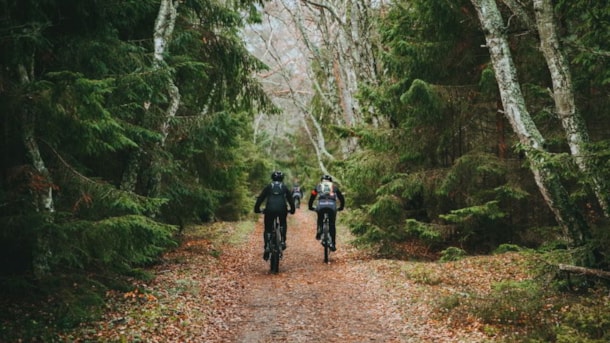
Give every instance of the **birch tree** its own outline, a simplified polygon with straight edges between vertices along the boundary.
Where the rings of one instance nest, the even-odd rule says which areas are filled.
[[[263,56],[274,53],[270,46],[284,44],[286,40],[294,41],[300,55],[306,57],[290,63],[291,69],[283,72],[287,76],[282,83],[301,76],[295,74],[294,65],[300,63],[298,72],[307,76],[306,91],[298,90],[294,92],[286,91],[281,94],[300,97],[296,102],[300,102],[298,115],[302,118],[299,122],[311,143],[321,169],[325,170],[324,164],[337,158],[337,153],[344,157],[357,148],[357,141],[353,136],[338,140],[332,139],[334,134],[327,129],[333,125],[349,130],[361,125],[372,116],[372,110],[367,108],[363,109],[356,95],[361,87],[368,84],[375,84],[378,77],[377,65],[374,56],[377,45],[374,26],[371,20],[373,12],[384,6],[384,2],[365,0],[335,1],[315,1],[301,0],[296,2],[286,1],[270,3],[266,8],[266,15],[275,16],[275,21],[285,28],[282,35],[260,35],[262,40],[277,40],[272,43],[263,43],[267,46]],[[295,55],[280,52],[270,62],[278,67],[277,72],[289,65],[287,61]],[[329,150],[327,144],[331,140],[334,148]],[[309,99],[302,95],[309,92]]]
[[[566,58],[563,53],[559,42],[552,4],[550,0],[534,0],[534,5],[536,24],[540,39],[540,47],[548,66],[553,86],[552,94],[554,101],[556,114],[564,129],[571,154],[580,170],[591,180],[592,188],[606,217],[610,216],[609,202],[610,192],[606,181],[599,174],[591,164],[590,152],[587,146],[590,142],[587,128],[575,104],[575,100],[571,72]]]
[[[483,29],[500,92],[504,114],[508,119],[522,146],[530,163],[530,168],[540,191],[547,204],[554,215],[557,222],[572,239],[575,244],[582,244],[589,233],[589,229],[581,215],[570,203],[568,193],[558,179],[555,171],[549,165],[550,154],[545,150],[543,138],[527,110],[506,36],[505,24],[495,0],[471,0],[476,10]]]
[[[157,17],[155,21],[153,36],[154,38],[154,54],[153,69],[166,75],[166,84],[169,103],[166,109],[163,121],[160,128],[161,140],[157,147],[162,150],[165,148],[166,142],[169,132],[171,120],[176,116],[180,103],[180,92],[173,79],[173,74],[164,59],[164,56],[167,52],[167,47],[172,37],[178,13],[178,7],[181,1],[167,0],[162,0]],[[153,169],[152,183],[150,191],[151,195],[158,196],[160,192],[161,176],[160,166],[161,162],[158,156],[153,162]]]
[[[52,178],[46,166],[46,164],[40,152],[36,134],[36,116],[28,104],[22,107],[22,135],[24,146],[32,164],[37,173],[38,181],[32,182],[34,198],[33,200],[36,211],[44,215],[52,214],[54,212],[53,187]],[[34,259],[32,263],[33,270],[35,277],[42,277],[50,271],[50,264],[49,260],[52,255],[50,247],[50,234],[44,230],[36,236],[36,246],[34,254]],[[27,69],[23,64],[19,64],[17,68],[22,85],[27,86],[33,79],[34,75],[33,64]]]
[[[587,127],[575,103],[574,89],[570,67],[561,45],[552,2],[548,0],[533,0],[534,19],[530,17],[524,5],[514,0],[502,0],[507,6],[523,23],[530,31],[538,33],[540,48],[548,67],[552,84],[551,95],[554,101],[556,115],[563,127],[571,154],[576,164],[589,183],[605,216],[609,217],[609,197],[608,184],[598,170],[593,166],[591,157],[592,153],[588,147],[590,141]]]

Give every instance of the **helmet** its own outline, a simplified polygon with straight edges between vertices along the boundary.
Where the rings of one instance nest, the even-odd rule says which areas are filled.
[[[271,177],[272,181],[283,181],[284,175],[281,171],[274,171],[271,175]]]
[[[322,181],[326,180],[331,182],[333,181],[331,176],[326,174],[321,177],[321,181]]]

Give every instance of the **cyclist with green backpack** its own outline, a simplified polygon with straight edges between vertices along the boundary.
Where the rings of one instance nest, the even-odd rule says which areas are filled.
[[[282,250],[286,249],[287,217],[288,213],[293,214],[296,212],[291,190],[283,183],[284,174],[280,171],[274,171],[271,175],[272,182],[265,187],[261,192],[256,201],[254,208],[254,213],[261,213],[261,204],[266,200],[264,212],[264,233],[263,238],[265,246],[263,257],[267,261],[269,257],[269,238],[273,229],[273,222],[275,218],[279,216],[281,229],[282,241]]]
[[[321,180],[311,192],[308,205],[310,211],[317,211],[317,228],[316,239],[320,241],[322,223],[325,211],[329,216],[329,229],[332,240],[331,250],[336,252],[336,228],[335,224],[337,211],[341,211],[344,209],[345,201],[344,197],[340,190],[333,181],[331,176],[327,175],[322,175]],[[318,197],[318,203],[316,207],[313,206],[314,202]],[[337,207],[337,200],[340,200],[340,206]]]

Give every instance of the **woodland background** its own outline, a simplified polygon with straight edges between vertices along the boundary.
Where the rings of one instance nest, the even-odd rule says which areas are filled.
[[[87,319],[87,312],[69,313],[75,302],[85,307],[97,301],[73,295],[86,290],[117,287],[122,276],[144,276],[142,268],[154,263],[162,253],[179,244],[184,228],[204,222],[249,220],[255,196],[275,169],[286,172],[286,182],[312,187],[321,174],[331,174],[346,194],[348,210],[342,218],[362,245],[373,246],[381,257],[404,258],[490,253],[499,247],[527,247],[553,256],[554,262],[603,270],[610,268],[609,186],[610,174],[610,67],[610,8],[604,1],[526,0],[358,0],[298,1],[200,0],[20,1],[0,0],[0,146],[2,187],[0,191],[0,287],[9,298],[55,295],[64,306],[57,306],[58,325],[70,326]],[[418,245],[427,253],[419,255],[404,247]]]

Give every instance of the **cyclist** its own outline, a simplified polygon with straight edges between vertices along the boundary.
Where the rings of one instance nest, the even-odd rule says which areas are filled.
[[[298,184],[295,184],[292,188],[292,194],[296,208],[298,208],[300,207],[300,203],[303,195],[301,188]]]
[[[336,228],[335,224],[337,211],[341,211],[344,209],[345,201],[344,197],[340,190],[333,181],[331,176],[327,175],[323,175],[314,189],[312,189],[308,204],[309,210],[316,211],[318,216],[317,221],[317,228],[316,239],[320,241],[322,223],[325,211],[329,215],[330,233],[332,240],[331,250],[336,252]],[[318,198],[318,204],[314,209],[313,204],[316,198]],[[337,207],[337,200],[340,200],[340,206]]]
[[[271,175],[272,182],[264,187],[257,199],[254,208],[254,213],[261,213],[260,207],[266,199],[266,203],[264,213],[264,232],[263,236],[264,244],[264,250],[263,259],[268,260],[270,251],[269,248],[269,240],[273,227],[273,221],[279,215],[282,232],[282,250],[286,249],[287,215],[289,211],[293,215],[295,211],[294,203],[291,192],[283,182],[284,174],[280,171],[274,171]]]

